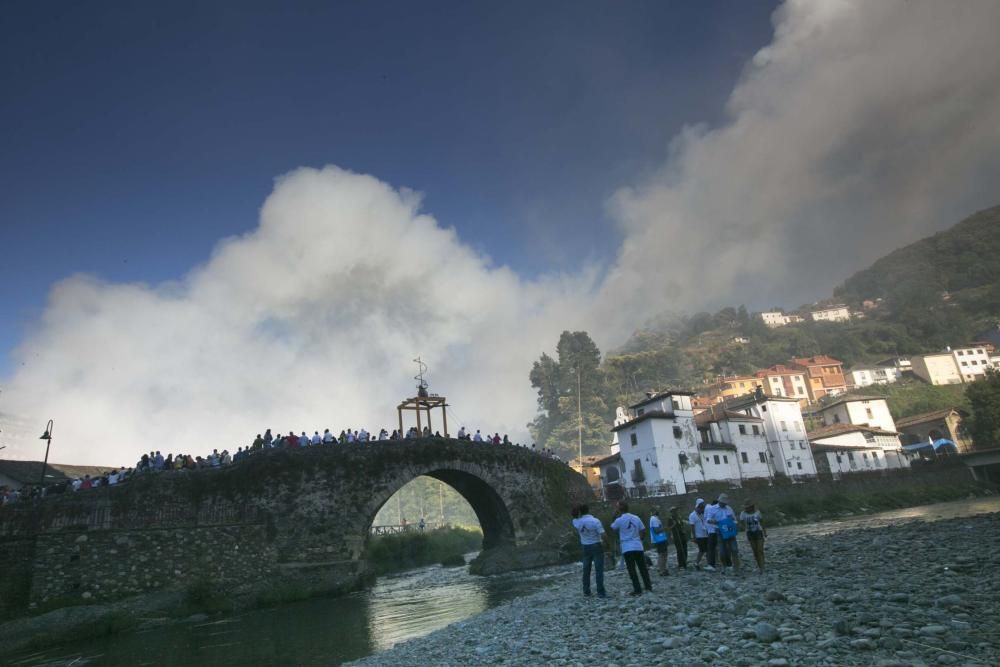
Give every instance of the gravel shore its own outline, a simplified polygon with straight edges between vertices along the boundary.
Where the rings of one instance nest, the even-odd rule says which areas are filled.
[[[650,665],[882,665],[1000,665],[1000,513],[928,523],[911,521],[888,527],[851,530],[825,536],[770,540],[767,544],[768,573],[759,576],[751,566],[740,576],[694,571],[676,573],[672,548],[669,577],[653,576],[654,591],[632,599],[627,575],[621,571],[607,573],[608,598],[583,598],[578,577],[416,639],[351,664],[358,665]],[[744,537],[739,536],[741,556],[753,560]]]

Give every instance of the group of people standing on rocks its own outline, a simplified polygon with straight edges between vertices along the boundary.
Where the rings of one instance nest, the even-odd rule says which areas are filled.
[[[669,544],[674,544],[677,571],[686,571],[688,567],[688,544],[694,540],[699,552],[692,568],[712,572],[719,570],[724,574],[730,570],[738,574],[742,572],[739,554],[738,534],[744,532],[759,572],[763,573],[765,565],[763,545],[766,535],[760,511],[748,499],[738,516],[730,503],[727,494],[723,493],[709,503],[699,497],[694,509],[685,519],[677,506],[669,508],[667,516],[661,518],[659,509],[653,508],[650,513],[648,528],[639,516],[630,512],[627,501],[619,501],[609,530],[616,532],[622,559],[632,585],[632,597],[652,590],[649,568],[654,563],[647,556],[642,534],[648,531],[648,540],[657,553],[656,572],[661,576],[669,576],[668,562]],[[597,597],[606,597],[604,581],[605,560],[615,561],[610,555],[611,543],[601,521],[590,513],[588,504],[573,507],[573,527],[578,532],[582,548],[583,578],[583,594],[591,596],[591,570],[595,571]]]

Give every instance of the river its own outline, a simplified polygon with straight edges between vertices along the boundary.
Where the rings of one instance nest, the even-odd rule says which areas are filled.
[[[506,601],[555,584],[575,586],[579,565],[568,565],[490,577],[469,576],[464,568],[429,567],[380,578],[372,588],[343,597],[314,599],[198,622],[168,624],[145,630],[69,644],[34,653],[23,653],[9,658],[11,667],[38,667],[42,665],[173,666],[196,667],[272,665],[331,666],[384,650],[399,642],[424,635],[452,623],[466,619]],[[1000,511],[1000,498],[950,502],[769,530],[771,540],[785,540],[858,528],[877,527],[910,520],[934,521]]]

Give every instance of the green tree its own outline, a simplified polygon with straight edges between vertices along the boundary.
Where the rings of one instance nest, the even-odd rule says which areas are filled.
[[[533,437],[539,446],[552,449],[564,457],[576,457],[581,431],[584,455],[606,452],[609,439],[610,413],[605,397],[606,391],[604,372],[601,366],[601,351],[585,331],[570,332],[564,330],[557,345],[557,360],[545,354],[533,365],[529,378],[538,395],[539,414],[529,426]]]
[[[1000,443],[1000,372],[989,370],[984,378],[978,380],[968,385],[966,393],[971,409],[971,423],[968,430],[977,449],[983,449],[995,447]]]

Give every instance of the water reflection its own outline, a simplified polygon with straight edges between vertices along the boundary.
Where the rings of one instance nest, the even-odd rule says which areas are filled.
[[[198,623],[170,624],[130,633],[80,642],[35,653],[26,652],[10,659],[20,667],[72,665],[193,667],[271,665],[331,666],[362,657],[470,617],[513,598],[536,591],[573,572],[573,565],[545,570],[492,577],[473,577],[463,568],[430,567],[380,579],[371,589],[342,597],[308,600]]]

